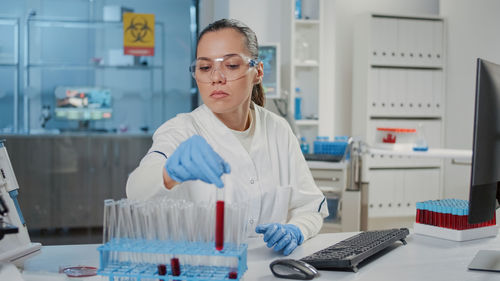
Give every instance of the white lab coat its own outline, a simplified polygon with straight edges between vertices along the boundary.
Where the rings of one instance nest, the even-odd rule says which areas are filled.
[[[127,197],[138,199],[146,199],[161,194],[197,202],[204,201],[215,201],[216,188],[199,180],[184,182],[170,190],[164,188],[162,173],[166,159],[184,141],[194,134],[201,135],[223,159],[229,163],[232,172],[225,176],[225,202],[246,202],[249,208],[248,228],[252,234],[257,224],[274,222],[283,223],[293,223],[301,229],[306,240],[319,232],[324,217],[328,215],[327,204],[324,196],[315,184],[310,171],[302,154],[297,140],[286,120],[267,110],[254,104],[255,112],[255,130],[250,151],[246,150],[229,128],[222,123],[206,105],[202,105],[190,113],[180,114],[161,125],[153,136],[153,144],[148,153],[141,161],[139,166],[130,174],[127,184]]]

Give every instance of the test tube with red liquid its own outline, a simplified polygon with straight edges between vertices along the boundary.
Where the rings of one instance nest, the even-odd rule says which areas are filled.
[[[224,204],[225,206],[224,197],[224,188],[217,188],[216,197],[216,211],[215,234],[215,246],[216,250],[221,251],[223,250],[224,244]]]

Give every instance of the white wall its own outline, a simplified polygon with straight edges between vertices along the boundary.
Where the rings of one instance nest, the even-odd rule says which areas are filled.
[[[447,90],[446,107],[446,137],[445,141],[448,148],[472,149],[473,120],[474,104],[476,59],[480,57],[500,64],[500,18],[498,14],[500,10],[500,1],[496,0],[440,0],[440,14],[445,17],[447,22],[448,47],[447,66],[447,79],[446,86]],[[470,166],[459,166],[447,164],[445,168],[445,197],[467,199],[468,195],[470,174]]]
[[[335,0],[331,11],[334,18],[335,46],[335,56],[336,60],[334,65],[335,69],[332,73],[335,73],[335,99],[334,108],[335,114],[333,127],[335,135],[349,135],[351,131],[352,86],[353,40],[353,35],[354,23],[357,15],[369,12],[375,12],[395,14],[404,14],[437,15],[439,12],[439,0]]]
[[[280,42],[280,37],[281,9],[282,1],[254,0],[250,1],[246,0],[200,0],[200,6],[201,10],[200,31],[211,22],[223,18],[234,18],[240,20],[249,26],[256,34],[260,43],[271,42]]]

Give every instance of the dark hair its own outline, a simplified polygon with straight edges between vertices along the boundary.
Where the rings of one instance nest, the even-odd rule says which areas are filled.
[[[229,28],[233,29],[237,31],[244,36],[245,40],[245,45],[253,59],[258,59],[258,41],[255,32],[242,22],[238,20],[234,19],[220,19],[210,24],[200,32],[197,45],[205,33],[209,32],[213,32]],[[251,100],[255,103],[260,106],[264,106],[265,98],[264,90],[261,82],[253,86]]]

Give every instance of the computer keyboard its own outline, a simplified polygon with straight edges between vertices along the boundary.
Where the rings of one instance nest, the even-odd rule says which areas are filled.
[[[404,240],[409,233],[408,228],[402,228],[398,229],[393,229],[370,231],[362,232],[303,258],[301,260],[313,266],[317,269],[349,269],[357,272],[359,263],[391,245],[399,240],[406,246],[406,241]]]
[[[305,160],[308,161],[320,161],[335,162],[339,162],[343,159],[343,155],[323,154],[304,154]]]

